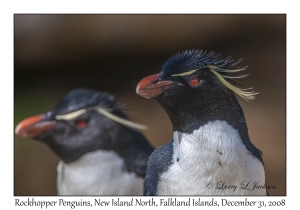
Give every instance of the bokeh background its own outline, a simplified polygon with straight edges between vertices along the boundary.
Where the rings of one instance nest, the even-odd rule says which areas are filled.
[[[25,117],[49,111],[67,93],[73,89],[82,87],[109,92],[126,104],[128,109],[127,113],[137,122],[148,125],[149,129],[144,132],[152,144],[156,147],[168,141],[171,137],[171,125],[167,116],[161,108],[154,101],[145,99],[135,94],[136,85],[143,77],[159,72],[165,61],[172,55],[178,52],[189,49],[204,49],[221,53],[225,56],[233,55],[234,59],[245,58],[241,64],[248,66],[247,72],[251,75],[243,79],[243,83],[253,87],[259,94],[254,101],[248,102],[239,99],[245,113],[251,140],[263,153],[264,158],[267,184],[276,186],[276,190],[269,190],[269,195],[286,195],[286,15],[14,15],[14,127]],[[39,142],[28,139],[21,138],[15,135],[14,140],[14,195],[56,195],[56,166],[59,160],[55,154],[45,145]]]

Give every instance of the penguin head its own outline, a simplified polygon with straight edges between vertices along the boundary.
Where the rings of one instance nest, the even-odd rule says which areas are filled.
[[[227,118],[229,118],[225,109],[234,109],[239,106],[235,94],[246,100],[252,100],[257,93],[250,91],[233,79],[243,78],[248,75],[243,74],[239,74],[239,72],[245,70],[246,67],[237,68],[236,66],[242,59],[235,61],[231,59],[231,56],[226,58],[221,58],[221,54],[213,52],[208,52],[201,50],[192,50],[176,54],[168,59],[162,68],[161,73],[149,76],[141,80],[137,86],[136,93],[143,97],[154,99],[162,106],[169,116],[172,122],[173,126],[180,130],[184,124],[188,124],[188,122],[195,122],[194,116],[205,121]]]
[[[115,101],[113,96],[109,94],[85,89],[76,89],[67,94],[52,110],[44,114],[33,116],[25,119],[19,123],[15,130],[16,134],[23,137],[35,139],[44,142],[49,145],[54,152],[65,162],[68,163],[78,159],[86,153],[100,149],[107,150],[114,150],[120,148],[126,148],[131,142],[131,138],[118,138],[118,136],[126,133],[125,130],[129,127],[135,129],[142,129],[142,126],[129,121]]]
[[[232,56],[222,59],[220,54],[213,52],[214,51],[208,53],[202,50],[192,50],[176,54],[168,59],[162,68],[161,72],[158,74],[152,75],[145,78],[138,84],[136,92],[140,95],[146,98],[152,98],[156,100],[162,99],[163,95],[171,99],[173,95],[176,100],[181,96],[184,100],[186,94],[196,93],[202,97],[202,101],[209,100],[213,97],[217,99],[221,99],[223,94],[226,94],[230,91],[235,93],[246,100],[252,100],[256,94],[252,91],[247,91],[247,89],[242,89],[242,85],[232,80],[234,79],[244,77],[248,75],[236,75],[239,71],[243,71],[247,67],[237,68],[235,67],[242,59],[235,61],[231,59]]]

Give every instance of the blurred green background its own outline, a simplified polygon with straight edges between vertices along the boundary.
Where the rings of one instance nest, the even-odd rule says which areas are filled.
[[[233,55],[235,59],[244,58],[242,65],[248,65],[247,71],[250,75],[242,81],[245,85],[254,86],[254,90],[260,93],[255,101],[247,102],[239,99],[245,113],[251,140],[263,153],[265,165],[267,184],[276,186],[276,190],[269,190],[269,195],[286,195],[286,15],[14,15],[14,126],[25,117],[49,111],[67,93],[73,89],[82,87],[109,92],[126,104],[128,108],[127,113],[137,122],[148,125],[149,129],[143,132],[154,146],[158,146],[170,140],[172,131],[170,122],[167,116],[158,104],[151,100],[147,100],[135,94],[136,85],[143,77],[159,72],[165,61],[172,55],[183,50],[198,49],[212,50],[221,53],[225,56]],[[45,145],[37,141],[21,138],[15,135],[14,142],[14,195],[56,195],[56,166],[59,160],[55,154]]]

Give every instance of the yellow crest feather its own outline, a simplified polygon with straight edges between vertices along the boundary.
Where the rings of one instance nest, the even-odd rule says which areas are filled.
[[[191,74],[197,71],[198,70],[200,69],[195,69],[193,70],[189,70],[189,71],[177,74],[170,75],[173,76],[186,76]]]
[[[67,114],[61,115],[59,115],[55,116],[55,119],[58,120],[72,120],[85,113],[86,111],[86,109],[81,109]]]
[[[132,121],[125,119],[111,113],[112,111],[112,109],[103,107],[96,106],[91,108],[95,110],[99,113],[116,122],[132,129],[139,130],[143,130],[147,129],[147,126],[132,122]],[[71,120],[75,119],[86,112],[86,109],[81,109],[64,115],[58,115],[55,117],[57,121],[58,120]]]
[[[223,84],[228,88],[234,92],[246,101],[255,99],[255,95],[259,94],[254,91],[246,91],[253,88],[249,88],[243,89],[235,86],[226,80],[225,78],[234,79],[242,78],[247,76],[249,76],[245,74],[241,75],[237,75],[233,76],[225,75],[220,74],[219,72],[232,73],[238,72],[244,70],[245,70],[245,68],[232,70],[228,69],[223,69],[219,68],[216,66],[207,66],[207,68],[209,68],[222,83]]]
[[[127,127],[137,130],[143,130],[147,129],[147,126],[136,123],[133,122],[126,119],[120,117],[111,113],[111,110],[105,108],[99,107],[94,107],[95,110],[101,114],[114,121]]]

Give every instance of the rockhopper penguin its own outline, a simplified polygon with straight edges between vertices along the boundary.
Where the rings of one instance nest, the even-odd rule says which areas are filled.
[[[254,146],[250,141],[243,111],[235,95],[236,94],[246,100],[252,100],[257,93],[249,91],[232,79],[246,77],[237,73],[245,69],[235,67],[241,60],[234,61],[229,57],[222,59],[220,53],[192,50],[174,55],[165,63],[160,73],[144,78],[137,86],[137,93],[146,98],[151,98],[158,102],[167,113],[171,121],[173,129],[173,135],[171,141],[155,150],[149,158],[144,185],[144,195],[266,195],[264,166],[261,151]]]
[[[85,89],[76,89],[68,94],[55,106],[53,110],[43,114],[30,117],[25,119],[19,123],[15,130],[16,134],[23,137],[35,139],[48,144],[53,151],[58,155],[61,160],[58,165],[57,187],[59,195],[142,195],[143,191],[143,180],[145,176],[148,157],[152,153],[153,149],[146,139],[139,130],[144,128],[144,126],[131,122],[121,109],[115,102],[113,96],[105,93],[93,91]]]

